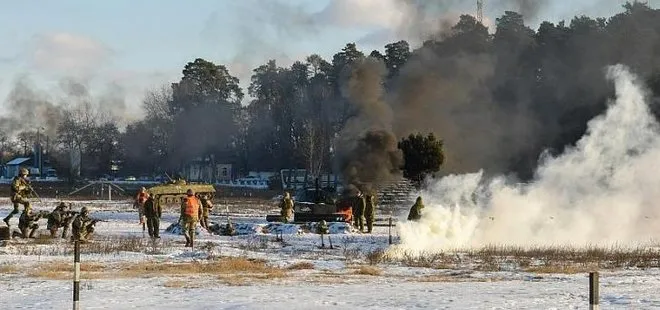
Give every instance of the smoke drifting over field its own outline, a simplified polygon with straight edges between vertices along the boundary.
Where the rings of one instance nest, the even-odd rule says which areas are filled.
[[[524,245],[578,245],[621,242],[644,242],[656,236],[660,215],[657,202],[660,198],[660,179],[657,175],[660,155],[660,140],[659,125],[649,110],[645,92],[635,76],[623,65],[608,67],[607,77],[615,83],[616,96],[605,113],[591,120],[586,133],[573,148],[556,157],[546,156],[540,164],[533,181],[528,184],[508,184],[505,178],[487,180],[479,173],[448,176],[431,185],[422,193],[426,205],[423,218],[419,223],[400,223],[401,248],[410,251],[426,251],[491,244]]]
[[[386,183],[399,175],[399,169],[403,160],[401,151],[397,147],[397,139],[392,130],[393,111],[384,98],[384,90],[382,84],[383,78],[387,72],[382,62],[371,58],[367,58],[356,65],[343,90],[343,95],[352,105],[355,110],[355,115],[349,119],[339,135],[336,143],[337,147],[337,161],[345,183],[346,187],[356,187],[361,190],[370,191],[375,186]]]

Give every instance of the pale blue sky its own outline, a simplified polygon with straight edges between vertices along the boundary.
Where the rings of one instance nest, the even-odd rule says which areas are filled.
[[[178,0],[57,0],[34,0],[30,1],[0,0],[0,101],[4,101],[17,78],[27,75],[35,87],[56,97],[57,83],[62,77],[72,77],[84,81],[93,94],[102,94],[108,91],[108,83],[115,83],[119,88],[126,104],[125,116],[133,119],[139,117],[138,106],[145,89],[176,81],[185,63],[199,57],[227,65],[232,73],[240,77],[244,86],[248,84],[250,70],[272,57],[285,64],[313,53],[319,53],[327,59],[349,42],[358,42],[358,46],[366,52],[397,39],[415,40],[411,25],[416,22],[403,17],[399,0]],[[579,14],[608,15],[620,10],[622,1],[577,0],[573,1],[555,0],[550,2],[538,17],[530,19],[532,26],[539,18],[554,21]],[[474,14],[474,0],[434,0],[446,4],[440,8],[453,17],[460,13]],[[503,0],[491,1],[499,3],[497,7],[490,6],[486,0],[486,15],[489,21],[502,14],[508,2]]]

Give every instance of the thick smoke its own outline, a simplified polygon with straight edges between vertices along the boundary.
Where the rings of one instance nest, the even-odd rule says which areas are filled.
[[[356,63],[349,80],[341,92],[355,110],[355,115],[348,120],[335,142],[338,164],[347,188],[355,187],[364,191],[369,191],[392,180],[399,175],[399,170],[402,163],[402,155],[397,146],[397,139],[392,130],[393,115],[391,108],[384,99],[383,79],[387,72],[382,62],[371,58],[367,58]]]
[[[610,244],[620,242],[644,242],[655,236],[660,219],[660,209],[656,208],[659,197],[660,179],[657,175],[657,160],[660,156],[660,127],[647,106],[647,95],[639,81],[624,65],[608,67],[607,77],[615,83],[616,96],[605,113],[591,120],[586,133],[573,148],[556,157],[546,156],[537,170],[535,180],[528,184],[510,184],[505,178],[487,179],[480,173],[448,176],[431,185],[422,193],[426,206],[422,220],[418,222],[404,222],[399,225],[402,249],[410,251],[427,251],[495,244],[518,245],[563,245]]]
[[[0,130],[4,135],[12,136],[22,131],[35,131],[39,128],[44,127],[46,135],[55,136],[57,127],[62,114],[61,108],[53,102],[51,98],[44,93],[37,90],[32,86],[27,78],[23,77],[16,80],[13,88],[7,97],[5,101],[6,114],[0,120]]]

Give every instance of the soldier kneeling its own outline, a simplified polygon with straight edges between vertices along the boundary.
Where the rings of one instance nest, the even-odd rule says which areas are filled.
[[[15,231],[12,235],[14,237],[20,236],[22,238],[34,238],[34,235],[39,227],[37,223],[41,216],[41,214],[32,212],[32,210],[28,208],[23,211],[20,217],[18,226],[20,233]]]
[[[91,237],[94,230],[94,226],[98,220],[90,219],[87,207],[82,207],[79,215],[73,220],[72,227],[72,241],[78,240],[83,241],[87,241]]]

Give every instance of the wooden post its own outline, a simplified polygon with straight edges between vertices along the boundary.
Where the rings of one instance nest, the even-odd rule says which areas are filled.
[[[79,310],[79,292],[80,284],[79,286],[80,280],[80,241],[75,239],[74,244],[74,271],[73,294],[73,310]]]
[[[391,230],[392,226],[392,218],[390,215],[389,220],[389,227],[388,231],[389,237],[389,245],[393,245],[391,244],[393,243]]]
[[[592,310],[598,310],[599,308],[599,275],[597,271],[595,272],[590,272],[589,275],[589,309]]]
[[[112,189],[110,184],[108,184],[108,200],[111,201],[112,197],[112,193],[111,195]]]

